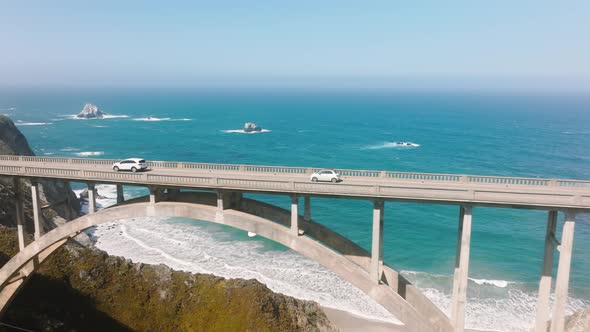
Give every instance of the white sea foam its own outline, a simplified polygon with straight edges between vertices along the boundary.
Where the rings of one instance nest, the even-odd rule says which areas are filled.
[[[94,156],[99,156],[104,155],[104,152],[102,151],[86,151],[82,152],[78,152],[74,154],[81,157]]]
[[[99,128],[106,128],[109,126],[101,125],[92,125],[92,127]]]
[[[313,300],[325,306],[348,311],[367,318],[399,323],[392,315],[362,292],[317,263],[292,251],[272,250],[264,249],[264,245],[258,237],[233,240],[227,230],[219,226],[193,222],[181,219],[135,218],[98,226],[93,235],[97,239],[96,246],[112,255],[121,256],[140,262],[151,264],[165,264],[174,269],[188,271],[195,273],[207,273],[229,278],[257,279],[274,291],[302,299]]]
[[[47,155],[53,155],[56,153],[52,152],[45,152],[42,154]]]
[[[243,129],[232,129],[228,130],[222,130],[222,132],[227,133],[231,133],[250,134],[255,134],[271,132],[271,130],[265,129],[263,129],[260,131],[245,132]]]
[[[509,281],[501,280],[494,280],[482,279],[470,278],[468,279],[472,281],[479,285],[491,285],[496,287],[503,288],[507,287],[510,282]]]
[[[15,124],[18,126],[39,126],[50,125],[53,123],[49,122],[24,122],[20,120],[18,120]]]
[[[79,151],[81,149],[71,147],[68,147],[60,149],[60,151],[65,152]]]
[[[151,122],[170,121],[192,121],[192,119],[186,118],[171,118],[167,117],[163,118],[151,117],[145,117],[143,118],[135,118],[132,120],[137,121]]]
[[[129,115],[118,115],[108,114],[104,114],[102,118],[88,118],[90,119],[85,118],[81,118],[77,116],[77,114],[73,114],[68,115],[61,115],[59,116],[74,120],[95,120],[108,119],[125,118],[129,118]]]
[[[398,148],[408,149],[421,147],[420,146],[420,144],[409,142],[384,142],[380,144],[367,146],[363,147],[363,149],[368,149],[372,150],[377,149]],[[411,145],[401,144],[399,143],[407,143]]]
[[[469,278],[470,282],[468,289],[466,309],[466,319],[465,323],[467,328],[500,331],[529,331],[535,321],[537,293],[524,290],[523,285],[512,281],[501,280]],[[405,276],[442,310],[450,316],[452,276],[448,275],[429,274],[424,272],[408,271],[400,272]],[[568,314],[580,309],[590,307],[590,302],[578,299],[570,298],[567,310]]]

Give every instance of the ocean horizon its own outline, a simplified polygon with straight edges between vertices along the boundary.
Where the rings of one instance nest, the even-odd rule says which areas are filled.
[[[97,89],[23,89],[0,90],[0,113],[11,117],[39,156],[123,159],[131,156],[155,160],[341,168],[590,180],[590,95],[581,93],[548,93],[488,91],[429,91],[266,89]],[[173,268],[234,278],[255,278],[269,286],[272,290],[373,319],[392,320],[391,315],[355,288],[340,280],[321,266],[277,244],[234,229],[193,220],[141,218],[103,225],[91,230],[97,247],[111,254],[147,263],[164,263]],[[547,213],[540,211],[478,207],[474,209],[466,319],[467,328],[523,332],[534,323],[537,290],[542,263]],[[455,206],[430,204],[387,202],[385,206],[384,241],[384,261],[407,277],[444,311],[449,311],[459,209]],[[371,249],[371,202],[338,199],[312,198],[312,218],[367,249]],[[590,306],[590,214],[577,215],[570,283],[568,312]],[[102,119],[82,120],[74,118],[86,103],[93,103],[109,116]],[[290,198],[267,195],[248,195],[285,208],[289,206]],[[113,186],[99,186],[103,207],[114,203]],[[254,134],[241,133],[244,122],[255,122],[265,130]],[[126,197],[146,194],[143,188],[126,187]],[[418,146],[404,147],[395,142],[414,142]],[[558,231],[564,218],[559,214]]]

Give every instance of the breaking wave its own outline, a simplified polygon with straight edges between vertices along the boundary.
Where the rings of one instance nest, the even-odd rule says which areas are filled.
[[[16,124],[15,122],[15,125],[20,126],[39,126],[50,125],[53,123],[49,122],[24,122],[20,120],[17,120]]]
[[[377,149],[398,148],[408,149],[421,147],[419,146],[421,145],[416,143],[410,142],[384,142],[381,144],[366,146],[362,149],[367,149],[372,150]]]
[[[102,118],[88,118],[90,119],[85,118],[81,118],[77,117],[77,114],[72,114],[74,115],[60,115],[63,117],[74,120],[96,120],[111,119],[124,118],[128,118],[131,116],[127,115],[118,115],[108,114],[104,114]]]
[[[151,122],[170,121],[192,121],[192,119],[186,118],[176,118],[178,119],[166,117],[166,118],[149,117],[145,117],[143,118],[134,118],[133,121],[140,121]]]
[[[102,151],[83,151],[85,152],[81,152],[73,153],[77,156],[83,157],[94,156],[99,156],[104,155],[104,152]]]
[[[245,132],[243,129],[232,129],[228,130],[222,130],[222,132],[227,133],[231,133],[250,134],[255,134],[271,132],[271,130],[265,129],[263,129],[260,131]]]

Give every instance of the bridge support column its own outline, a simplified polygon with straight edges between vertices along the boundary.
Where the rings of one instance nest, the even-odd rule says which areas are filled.
[[[452,301],[451,314],[451,321],[454,327],[454,331],[460,332],[464,331],[464,320],[468,279],[468,273],[470,249],[470,243],[472,220],[472,206],[460,206],[460,212],[457,243],[457,249],[454,275]]]
[[[290,225],[291,231],[293,235],[298,236],[299,234],[298,217],[299,219],[298,210],[298,196],[296,195],[292,195],[291,198],[291,221]]]
[[[375,200],[373,208],[373,220],[372,243],[370,273],[371,281],[377,284],[380,283],[383,266],[383,234],[384,212],[384,202],[381,200]]]
[[[150,203],[153,204],[157,203],[157,202],[161,201],[162,195],[162,188],[155,187],[151,186],[149,186],[148,189],[149,189],[150,197]]]
[[[19,251],[24,249],[27,244],[27,239],[25,235],[24,220],[25,220],[24,211],[24,199],[21,184],[20,178],[14,176],[13,180],[13,184],[15,193],[16,205],[15,214],[17,227],[17,231],[19,247]]]
[[[555,301],[553,311],[551,326],[551,332],[560,332],[564,331],[565,319],[565,307],[567,303],[568,293],[569,278],[571,263],[571,259],[574,235],[575,217],[575,212],[569,209],[565,214],[565,219],[562,231],[561,245],[559,245],[558,250],[560,251],[558,267],[556,278],[555,293]]]
[[[547,227],[545,241],[544,255],[542,271],[539,286],[539,292],[536,313],[535,332],[546,332],[549,319],[549,301],[551,289],[551,285],[553,265],[553,260],[555,244],[555,235],[557,220],[557,211],[549,211],[548,216]]]
[[[31,183],[32,205],[33,209],[34,233],[34,239],[36,240],[40,238],[42,233],[41,217],[42,217],[41,207],[41,203],[39,189],[39,185],[36,181],[32,180]]]
[[[125,200],[124,196],[123,185],[117,184],[116,186],[117,204],[123,203]]]
[[[96,193],[95,184],[93,183],[89,183],[87,184],[88,200],[88,214],[92,214],[96,212]]]
[[[309,195],[305,195],[304,198],[304,221],[308,222],[311,221],[311,212],[310,201],[310,197]]]

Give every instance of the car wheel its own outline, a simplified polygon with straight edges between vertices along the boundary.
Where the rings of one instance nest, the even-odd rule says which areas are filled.
[[[313,177],[312,180],[312,182],[317,182],[318,181],[317,177]]]
[[[337,179],[336,178],[332,178],[331,181],[333,183],[337,183]]]
[[[131,170],[133,173],[137,172],[137,168],[136,167],[132,167]]]
[[[119,171],[119,167],[115,166],[114,165],[113,169],[116,173],[117,172]]]

